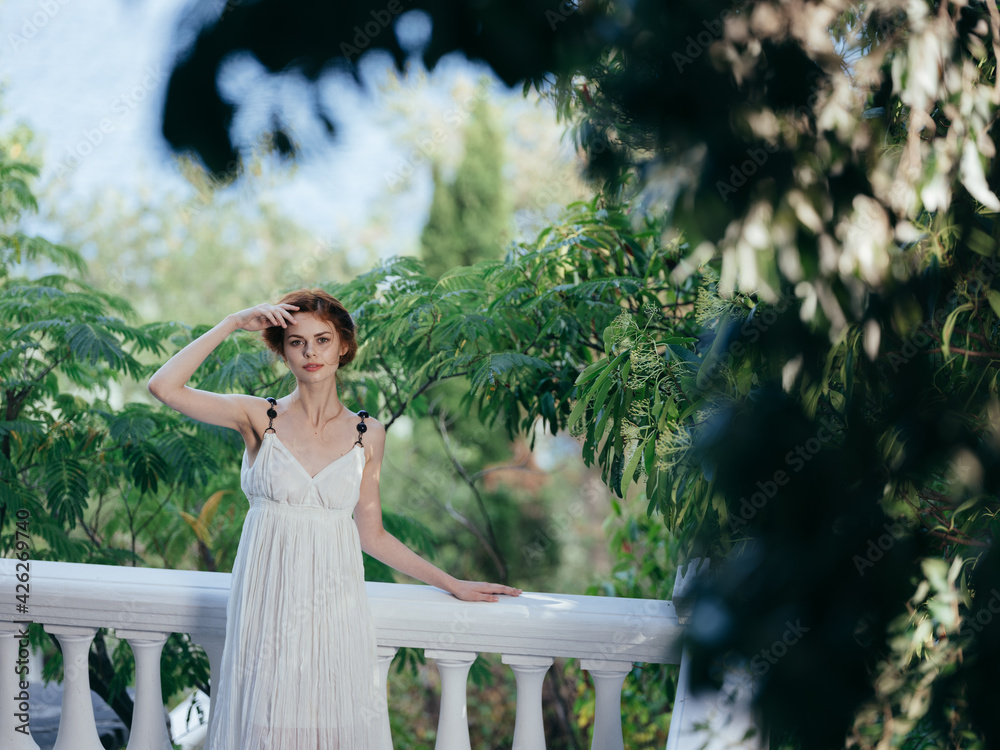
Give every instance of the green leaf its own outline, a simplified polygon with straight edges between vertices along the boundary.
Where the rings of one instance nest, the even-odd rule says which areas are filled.
[[[608,357],[603,357],[589,366],[580,373],[575,382],[576,385],[581,385],[598,376],[603,368],[607,365],[609,361]]]
[[[478,391],[489,385],[494,385],[498,377],[518,370],[527,368],[536,370],[551,371],[553,367],[547,362],[539,358],[522,354],[518,352],[510,351],[497,354],[491,354],[486,357],[484,363],[471,374],[470,383],[472,390]]]
[[[197,437],[179,432],[168,432],[160,437],[155,443],[157,449],[164,460],[173,470],[178,480],[189,486],[207,484],[218,470],[215,453],[205,441]]]
[[[947,358],[950,354],[950,340],[959,315],[963,312],[974,309],[974,305],[970,302],[961,305],[951,312],[945,322],[942,332],[941,349],[943,355]]]
[[[45,431],[44,423],[21,419],[11,421],[0,421],[0,436],[6,435],[12,433],[16,433],[38,437],[44,435]]]
[[[166,463],[153,447],[147,444],[141,444],[125,449],[125,455],[126,461],[131,470],[132,478],[135,485],[141,493],[156,492],[160,481],[166,479],[168,469]]]
[[[645,472],[648,477],[653,477],[656,457],[655,450],[656,441],[654,437],[646,440],[644,447],[644,456],[643,456]]]
[[[987,289],[986,292],[987,299],[995,315],[1000,316],[1000,291],[992,289]]]
[[[106,362],[112,369],[122,369],[126,362],[126,355],[115,336],[104,328],[96,326],[90,323],[79,323],[66,330],[66,342],[72,352],[73,356],[90,364],[96,364],[102,360]]]
[[[586,409],[588,402],[593,398],[593,390],[588,390],[585,394],[578,399],[573,408],[567,420],[566,425],[566,429],[572,429],[582,417]]]
[[[44,483],[48,508],[62,524],[75,524],[76,520],[83,521],[83,513],[89,493],[87,471],[80,462],[72,458],[57,460],[48,460],[44,466]]]
[[[622,486],[621,482],[623,474],[623,458],[622,454],[616,451],[613,455],[609,471],[607,482],[610,487],[619,497],[623,497]],[[613,441],[608,441],[609,445]]]
[[[640,459],[643,454],[643,447],[640,441],[633,451],[624,469],[621,481],[621,495],[624,499],[631,483]]]
[[[108,427],[109,436],[122,445],[133,443],[139,443],[149,438],[157,426],[155,422],[148,414],[126,411],[110,420]]]

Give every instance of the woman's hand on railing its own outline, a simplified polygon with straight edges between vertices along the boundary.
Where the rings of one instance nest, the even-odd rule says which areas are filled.
[[[450,592],[457,598],[464,601],[485,601],[494,602],[499,600],[499,595],[518,596],[523,590],[500,584],[459,580],[451,588]]]

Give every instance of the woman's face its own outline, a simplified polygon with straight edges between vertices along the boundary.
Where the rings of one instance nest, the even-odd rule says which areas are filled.
[[[312,313],[294,313],[295,323],[287,326],[284,330],[284,360],[297,379],[309,382],[322,380],[334,374],[338,368],[340,356],[346,351],[346,344],[342,344],[334,324]]]

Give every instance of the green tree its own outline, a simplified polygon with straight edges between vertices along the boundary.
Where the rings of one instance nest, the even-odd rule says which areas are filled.
[[[472,543],[457,545],[455,565],[467,566],[459,560],[471,557],[473,569],[487,570],[501,581],[516,580],[528,586],[531,580],[541,581],[546,573],[551,573],[559,557],[555,543],[528,566],[514,558],[515,570],[511,571],[511,555],[523,534],[506,535],[503,531],[518,528],[529,538],[536,529],[529,516],[524,515],[503,488],[487,492],[480,481],[489,474],[488,463],[508,460],[511,446],[506,434],[485,432],[476,420],[456,419],[464,390],[460,383],[438,383],[428,394],[428,404],[414,429],[430,437],[437,449],[424,450],[422,458],[430,464],[441,464],[459,480],[459,492],[472,496],[474,508],[465,514],[450,503],[443,505],[449,516],[470,534],[457,537]],[[495,114],[481,87],[477,93],[464,132],[464,153],[452,182],[446,181],[436,160],[432,167],[434,190],[429,216],[421,237],[423,268],[430,277],[437,278],[450,269],[500,257],[510,218],[504,187],[503,138],[494,123]],[[426,446],[427,440],[418,440],[417,445]]]
[[[493,116],[488,100],[478,97],[464,133],[465,151],[453,181],[447,183],[436,164],[433,169],[434,191],[428,219],[421,236],[421,253],[427,273],[436,278],[452,267],[471,265],[480,260],[500,257],[510,218],[504,191],[504,165],[502,137],[492,123]]]
[[[124,300],[91,287],[77,278],[87,267],[76,251],[15,230],[23,213],[38,207],[25,179],[36,170],[3,154],[0,158],[0,201],[4,228],[2,238],[3,265],[0,271],[0,351],[0,391],[3,395],[3,412],[0,424],[0,551],[9,556],[22,545],[25,532],[31,541],[30,558],[132,565],[141,559],[138,541],[164,507],[151,497],[166,483],[181,486],[207,480],[215,465],[197,443],[187,444],[150,408],[133,404],[119,411],[109,407],[109,397],[117,383],[146,373],[138,355],[159,353],[170,326],[136,324],[134,312]],[[95,639],[90,656],[92,688],[130,725],[133,703],[123,688],[132,674],[130,654],[124,643],[112,650],[102,630]],[[193,648],[187,636],[173,635],[164,650],[164,681],[168,693],[190,684],[207,685],[207,659]],[[59,674],[62,662],[54,642],[37,625],[31,625],[31,641],[46,648],[46,679]],[[16,274],[23,266],[44,267],[48,272],[33,278]]]
[[[663,242],[661,228],[654,223],[635,233],[629,216],[621,210],[602,208],[596,202],[578,206],[534,241],[512,249],[505,259],[452,269],[435,282],[414,259],[394,259],[344,285],[329,288],[355,310],[364,344],[359,353],[359,369],[369,374],[358,384],[358,399],[390,420],[397,414],[421,415],[434,410],[432,391],[450,381],[464,394],[461,405],[489,428],[508,436],[533,435],[539,422],[554,432],[568,424],[581,372],[592,366],[611,345],[607,330],[620,317],[667,309],[667,315],[653,315],[647,330],[682,351],[694,339],[683,332],[698,329],[691,310],[699,289],[693,278],[679,285],[669,278],[678,258],[678,244]],[[622,399],[609,390],[613,383],[606,377],[600,384],[605,393],[604,419],[596,420],[601,432],[583,444],[587,461],[601,464],[606,481],[627,488],[620,457],[633,440],[620,430],[619,417],[632,413],[632,398]],[[638,554],[621,563],[614,585],[602,590],[660,598],[669,596],[672,579],[663,546],[651,543],[661,553],[641,561]],[[671,670],[651,665],[641,672],[624,708],[629,725],[647,725],[650,705],[663,712],[672,698],[665,692]],[[558,536],[550,522],[520,531],[520,564],[538,565],[557,544]],[[647,732],[630,735],[630,740],[650,747],[663,740],[665,716],[659,716]],[[582,677],[571,668],[564,676],[575,686]],[[572,499],[566,498],[560,509],[563,519]],[[496,514],[499,504],[494,501],[487,505]]]
[[[694,346],[656,345],[659,365],[632,381],[632,349],[664,343],[647,314],[624,318],[607,332],[608,361],[596,364],[577,394],[589,448],[620,490],[640,465],[657,470],[649,498],[670,487],[664,518],[690,532],[719,565],[699,595],[716,628],[696,617],[691,630],[696,678],[705,682],[732,653],[751,661],[780,640],[789,618],[812,629],[788,655],[765,668],[758,699],[774,740],[808,747],[1000,744],[995,672],[1000,660],[1000,623],[989,608],[1000,574],[994,522],[1000,479],[996,430],[998,168],[997,69],[1000,23],[994,4],[870,1],[853,7],[839,0],[805,4],[758,1],[676,4],[599,2],[562,7],[548,2],[465,6],[457,15],[435,3],[414,2],[433,19],[423,58],[430,65],[454,50],[485,61],[508,83],[527,81],[553,92],[612,202],[641,186],[643,205],[664,208],[669,235],[683,234],[675,282],[707,263],[718,278],[704,283],[703,330]],[[173,74],[164,127],[175,145],[196,148],[215,169],[233,153],[225,129],[233,110],[214,88],[218,66],[234,50],[267,48],[275,72],[292,63],[314,71],[340,57],[335,43],[269,46],[261,19],[288,14],[345,33],[376,5],[362,2],[328,17],[322,4],[303,0],[294,6],[267,0],[229,15],[203,32]],[[651,403],[628,420],[636,429],[607,450],[598,444],[610,418],[642,390]],[[388,34],[378,42],[402,65],[406,54]],[[198,125],[189,102],[217,115]],[[527,366],[522,348],[503,364]],[[621,280],[646,283],[628,267]]]
[[[276,299],[285,288],[310,285],[315,278],[346,279],[358,270],[349,263],[343,246],[330,245],[285,216],[256,192],[263,187],[250,176],[230,186],[213,186],[197,168],[188,169],[192,193],[163,196],[126,196],[110,191],[84,199],[61,193],[49,195],[45,216],[61,230],[65,243],[88,250],[87,282],[131,300],[145,320],[180,319],[191,325],[214,323],[234,310],[242,309],[249,300]]]

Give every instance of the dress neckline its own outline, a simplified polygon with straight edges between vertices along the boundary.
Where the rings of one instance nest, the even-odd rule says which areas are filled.
[[[265,432],[264,439],[271,437],[280,445],[295,464],[310,481],[314,480],[334,465],[354,453],[355,449],[360,448],[364,447],[355,443],[349,451],[337,458],[327,464],[314,475],[310,475],[303,465],[285,444],[281,441],[276,432]],[[251,470],[256,466],[261,456],[261,449],[248,469]]]

